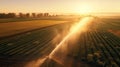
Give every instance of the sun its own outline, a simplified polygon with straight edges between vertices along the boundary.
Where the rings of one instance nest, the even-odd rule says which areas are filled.
[[[91,5],[85,4],[81,4],[83,5],[79,5],[76,9],[76,12],[83,15],[90,14],[93,10]]]

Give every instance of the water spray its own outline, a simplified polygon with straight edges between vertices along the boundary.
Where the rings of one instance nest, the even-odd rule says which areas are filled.
[[[71,40],[72,39],[73,41],[73,37],[75,40],[79,34],[87,29],[87,25],[88,25],[92,22],[93,18],[94,17],[84,17],[86,18],[82,18],[80,22],[76,23],[71,27],[69,32],[63,39],[56,47],[49,55],[49,57],[48,55],[49,59],[51,59],[59,63],[59,64],[63,64],[66,59],[66,54],[67,56],[68,50],[66,50],[70,48],[68,48],[69,44],[68,44]]]

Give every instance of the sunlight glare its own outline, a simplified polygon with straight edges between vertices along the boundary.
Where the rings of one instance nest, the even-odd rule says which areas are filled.
[[[84,15],[89,14],[93,11],[92,6],[87,4],[83,4],[79,6],[75,9],[77,13]]]

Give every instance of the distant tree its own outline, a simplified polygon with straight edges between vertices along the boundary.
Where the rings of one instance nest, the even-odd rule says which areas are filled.
[[[38,15],[37,13],[37,17],[42,17],[43,15],[43,13],[39,13]]]
[[[4,13],[0,13],[0,18],[15,18],[16,16],[16,14],[14,13],[10,13],[6,14]]]
[[[49,16],[49,13],[44,13],[44,16]]]
[[[27,18],[30,17],[30,13],[26,13],[26,16]]]
[[[8,13],[7,15],[6,13],[6,18],[15,18],[16,16],[16,14],[14,13]]]
[[[6,14],[4,13],[0,13],[0,18],[5,18],[6,16]]]
[[[40,14],[37,14],[37,17],[40,17]]]
[[[19,13],[19,17],[22,18],[24,17],[24,14],[23,13]]]
[[[32,13],[32,17],[36,17],[36,13]]]

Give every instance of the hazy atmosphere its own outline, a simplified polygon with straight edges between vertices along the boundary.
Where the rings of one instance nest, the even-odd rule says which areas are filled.
[[[120,0],[0,0],[0,67],[120,67]]]
[[[17,12],[15,13],[22,12],[39,12],[37,13],[41,12],[45,12],[58,13],[82,13],[82,11],[95,12],[95,13],[98,12],[120,12],[120,0],[33,0],[35,1],[31,0],[0,0],[0,12]]]

